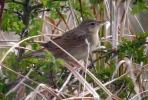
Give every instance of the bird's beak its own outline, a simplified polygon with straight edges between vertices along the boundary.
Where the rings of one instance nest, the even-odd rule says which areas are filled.
[[[110,22],[108,20],[104,20],[100,22],[102,24],[100,25],[104,25]]]

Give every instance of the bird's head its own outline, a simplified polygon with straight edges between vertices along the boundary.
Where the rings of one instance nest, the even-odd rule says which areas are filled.
[[[82,23],[77,27],[80,27],[82,29],[86,29],[90,32],[96,33],[96,31],[97,33],[101,26],[102,26],[108,22],[107,20],[99,21],[91,19],[89,19],[82,21]]]

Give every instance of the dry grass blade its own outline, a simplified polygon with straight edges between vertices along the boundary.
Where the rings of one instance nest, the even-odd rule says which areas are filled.
[[[68,0],[68,2],[72,16],[73,20],[72,19],[74,27],[76,27],[75,20],[76,19],[75,16],[74,11],[72,7],[71,2],[72,1]]]
[[[60,31],[64,33],[65,31],[59,28],[53,24],[45,20],[43,21],[45,22],[50,25],[51,25]]]
[[[98,94],[96,92],[89,84],[76,70],[75,72],[75,69],[70,66],[70,65],[66,63],[66,66],[73,74],[81,83],[82,84],[84,85],[85,82],[85,86],[88,91],[90,91],[91,94],[96,98],[100,98]]]
[[[125,24],[127,14],[129,5],[131,1],[132,0],[128,0],[126,4],[127,8],[126,6],[125,11],[123,18],[122,26],[121,31],[121,37],[123,37]]]
[[[41,87],[42,87],[54,96],[55,96],[57,100],[61,100],[63,99],[56,94],[58,93],[56,93],[49,87],[44,84],[39,84],[37,88],[36,89],[37,92],[40,88]],[[34,91],[34,93],[35,93],[35,92]],[[35,95],[34,94],[34,96],[35,96]],[[33,97],[33,99],[34,99],[34,98]]]
[[[24,78],[18,83],[20,84],[18,84],[9,91],[8,92],[7,94],[6,92],[6,96],[10,94],[10,93],[15,91],[21,84],[22,83],[27,79],[25,78]],[[28,77],[33,70],[31,68],[30,70],[26,76],[24,77]]]
[[[34,83],[39,84],[41,84],[37,82],[21,74],[9,68],[2,64],[0,64],[3,68],[5,68],[10,71],[26,79]]]

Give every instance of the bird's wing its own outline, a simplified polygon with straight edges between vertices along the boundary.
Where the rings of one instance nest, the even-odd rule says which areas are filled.
[[[88,33],[85,32],[81,30],[72,30],[65,33],[65,34],[54,39],[52,40],[64,49],[70,53],[71,53],[71,50],[76,50],[77,48],[79,49],[80,47],[83,48],[83,46],[88,45],[85,43],[85,39],[88,37]],[[48,51],[52,52],[53,55],[58,58],[63,58],[65,57],[65,53],[55,45],[51,42],[50,41],[48,42],[40,45],[42,46],[45,47],[37,51],[31,53],[27,55],[23,56],[18,59],[21,59],[31,57],[44,57],[45,55],[46,54],[42,51],[45,49],[50,50]],[[80,33],[77,33],[78,32]]]
[[[67,50],[65,49],[74,48],[80,47],[86,45],[85,40],[88,36],[88,33],[85,32],[81,30],[72,30],[65,33],[65,34],[61,36],[54,39],[52,40],[64,49]],[[44,48],[49,49],[49,50],[59,48],[53,44],[53,43],[49,41],[49,42],[42,44],[42,45]]]

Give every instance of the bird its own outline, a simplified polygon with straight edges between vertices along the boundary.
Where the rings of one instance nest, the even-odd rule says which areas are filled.
[[[88,53],[90,53],[96,49],[100,44],[99,35],[98,33],[101,26],[105,25],[108,21],[107,20],[99,21],[92,19],[85,19],[87,20],[83,20],[77,27],[66,32],[62,35],[58,37],[53,39],[54,42],[60,46],[74,57],[78,60],[80,60],[85,59],[88,55]],[[19,59],[30,58],[28,57],[35,58],[41,58],[45,57],[45,53],[44,51],[45,49],[52,53],[53,56],[57,59],[62,59],[68,61],[73,62],[73,59],[70,57],[63,51],[55,45],[50,41],[49,42],[41,44],[42,47],[44,47],[40,49],[31,53],[18,58]],[[89,52],[88,51],[88,44],[86,42],[86,38],[90,45]]]

